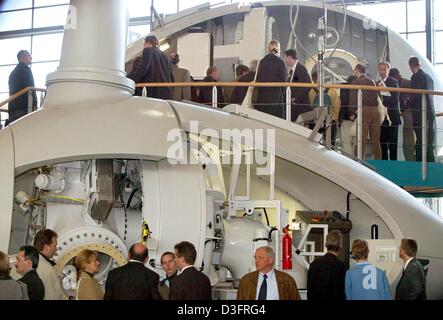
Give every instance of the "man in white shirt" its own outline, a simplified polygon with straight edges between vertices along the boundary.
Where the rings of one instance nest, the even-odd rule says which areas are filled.
[[[286,273],[274,269],[275,256],[273,248],[266,246],[257,249],[254,257],[257,271],[252,272],[247,274],[241,279],[237,294],[237,300],[300,300],[300,296],[298,292],[295,280]]]

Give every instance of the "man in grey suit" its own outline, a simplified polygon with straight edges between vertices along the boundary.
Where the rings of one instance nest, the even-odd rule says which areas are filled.
[[[171,52],[170,55],[173,65],[173,69],[172,71],[174,79],[174,82],[191,82],[190,74],[189,70],[179,67],[178,64],[180,61],[179,54],[175,52]],[[173,100],[180,101],[184,100],[191,101],[191,87],[173,87]]]
[[[396,300],[426,300],[426,276],[423,267],[415,257],[418,250],[418,246],[416,241],[412,239],[402,239],[400,247],[400,258],[405,262],[401,278],[397,285],[395,297]]]

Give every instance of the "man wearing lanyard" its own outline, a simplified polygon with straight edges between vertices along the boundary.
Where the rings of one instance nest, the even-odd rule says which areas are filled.
[[[175,257],[174,253],[168,251],[163,253],[161,257],[161,263],[162,267],[165,272],[165,277],[160,281],[158,290],[160,294],[164,300],[169,300],[170,290],[172,280],[177,276],[177,267],[175,261]]]

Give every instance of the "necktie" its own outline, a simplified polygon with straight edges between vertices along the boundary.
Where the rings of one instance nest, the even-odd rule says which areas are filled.
[[[292,78],[293,70],[291,69],[289,70],[289,74],[288,81],[286,82],[291,82]]]
[[[266,300],[267,294],[267,283],[266,278],[267,280],[267,276],[266,273],[263,277],[263,281],[260,288],[258,298],[258,300]]]

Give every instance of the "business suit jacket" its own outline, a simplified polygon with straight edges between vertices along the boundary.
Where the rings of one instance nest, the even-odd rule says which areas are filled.
[[[371,107],[378,108],[378,99],[377,101],[378,92],[376,91],[362,90],[362,105],[365,107]],[[350,115],[356,114],[357,108],[357,104],[358,90],[353,89],[350,90],[349,105],[349,111]],[[352,85],[375,86],[375,82],[363,75],[358,78],[352,82]]]
[[[9,94],[10,96],[27,87],[35,87],[33,74],[29,66],[22,62],[20,62],[11,73],[9,77]],[[9,111],[9,118],[8,123],[14,121],[27,114],[28,108],[28,94],[24,94],[9,103],[8,109]],[[33,101],[33,106],[37,106],[37,97],[35,91],[32,93]]]
[[[232,92],[232,94],[230,100],[232,104],[237,104],[241,105],[247,93],[248,87],[235,87]],[[242,76],[238,79],[238,82],[253,82],[255,77],[256,72],[255,71],[251,71],[246,74]],[[256,88],[253,92],[257,92]]]
[[[26,284],[28,292],[29,300],[43,300],[45,295],[45,289],[44,285],[42,281],[38,275],[36,270],[31,270],[25,274],[19,281]]]
[[[311,264],[308,271],[307,288],[308,289],[307,296],[308,300],[325,300],[342,301],[346,299],[345,294],[345,278],[346,272],[345,265],[335,255],[328,253],[323,256],[315,260]]]
[[[130,262],[125,265],[109,272],[106,282],[104,300],[162,300],[158,292],[159,276],[154,272],[146,267],[142,263],[134,262]]]
[[[211,284],[209,278],[204,274],[196,269],[193,266],[186,269],[173,280],[171,284],[170,293],[170,300],[212,300],[211,288]]]
[[[284,105],[284,92],[285,88],[273,87],[257,87],[257,101],[253,108],[258,110],[281,118],[285,118]],[[286,82],[286,77],[287,73],[285,64],[282,59],[273,54],[269,54],[260,60],[257,72],[256,82]]]
[[[100,286],[95,279],[85,272],[81,272],[80,276],[77,282],[77,300],[103,300],[104,295],[102,290]]]
[[[189,87],[174,87],[173,90],[173,100],[180,101],[184,100],[191,101],[191,88]],[[190,72],[186,69],[180,68],[174,64],[173,69],[173,74],[174,82],[191,82],[190,76]]]
[[[291,121],[296,121],[297,117],[301,114],[313,110],[309,99],[309,93],[312,88],[291,88]],[[309,74],[305,66],[298,61],[294,73],[288,78],[288,82],[295,83],[310,83],[312,82]]]
[[[411,89],[434,90],[434,83],[432,78],[426,73],[421,69],[411,76]],[[421,122],[422,94],[410,94],[410,98],[408,104],[409,109],[412,111],[413,117],[413,122],[414,126],[421,126]],[[434,120],[435,118],[435,112],[434,108],[433,99],[430,95],[426,95],[427,107],[427,119]]]
[[[8,276],[4,278],[0,278],[0,300],[29,300],[26,284],[20,282],[12,279],[12,278]]]
[[[274,270],[276,278],[280,300],[301,300],[297,287],[295,280],[290,276],[287,273],[276,270]],[[237,293],[237,300],[256,300],[258,279],[259,275],[259,271],[255,271],[245,275],[240,281],[240,284]]]
[[[213,87],[200,87],[199,95],[199,99],[200,103],[206,104],[212,106],[212,99]],[[221,108],[224,107],[224,101],[223,88],[221,87],[217,87],[217,106]],[[208,75],[203,80],[203,82],[217,82],[213,77]]]
[[[401,122],[399,110],[399,93],[397,92],[389,92],[391,96],[385,96],[381,95],[381,97],[383,104],[387,109],[388,113],[392,126],[397,126],[401,124]],[[398,88],[399,86],[398,81],[388,76],[385,82],[386,86],[387,87],[394,88]]]
[[[397,285],[396,289],[395,298],[397,300],[427,300],[426,291],[426,278],[424,270],[421,264],[417,259],[413,258],[409,263],[407,267],[403,272],[400,280]]]
[[[157,47],[152,47],[143,49],[142,62],[140,66],[134,70],[132,70],[128,77],[137,83],[161,82],[163,83],[174,82],[173,73],[172,74],[173,65],[171,59]],[[159,87],[155,88],[149,87],[147,90],[147,96],[150,97],[162,99],[172,99],[172,87]]]

